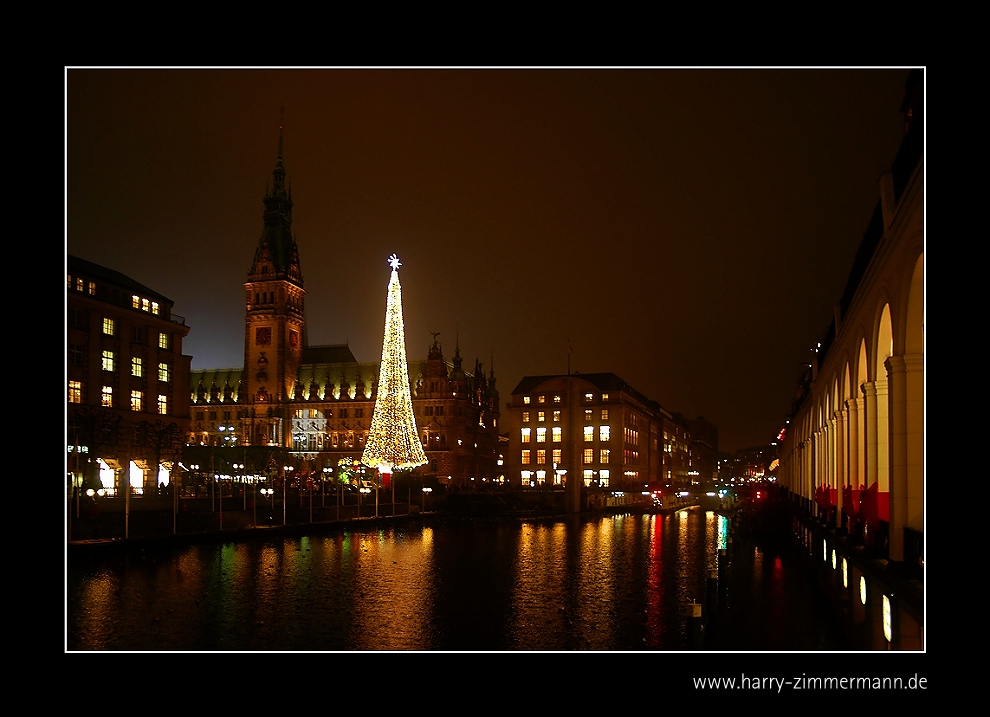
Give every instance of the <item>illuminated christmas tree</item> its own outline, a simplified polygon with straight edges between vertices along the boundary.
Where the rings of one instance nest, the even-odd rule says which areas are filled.
[[[418,433],[412,407],[405,350],[401,292],[397,269],[401,265],[394,253],[388,260],[392,268],[388,291],[383,349],[376,401],[368,438],[361,462],[380,471],[387,488],[392,468],[411,468],[425,464],[427,460]]]

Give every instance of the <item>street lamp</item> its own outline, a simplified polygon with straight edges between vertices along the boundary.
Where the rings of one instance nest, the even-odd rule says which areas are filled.
[[[325,508],[325,484],[330,477],[333,472],[333,468],[327,466],[322,469],[323,476],[321,483],[321,506]]]
[[[371,489],[360,484],[358,492],[358,518],[362,517],[361,516],[361,498],[362,494],[366,494],[371,492]]]
[[[197,473],[200,468],[199,464],[190,464],[189,469],[193,474],[193,481],[194,497],[198,497],[198,482]]]
[[[283,482],[283,525],[287,524],[286,514],[287,506],[287,486],[291,472],[294,468],[290,465],[285,465],[283,468],[285,476]]]
[[[429,487],[424,486],[422,489],[423,495],[423,511],[425,514],[425,510],[426,500],[427,494],[431,493],[433,489]]]
[[[223,505],[222,498],[222,483],[219,482],[220,477],[220,473],[215,473],[215,482],[217,482],[217,490],[219,498],[219,528],[222,533],[223,526],[223,520],[222,509]]]
[[[241,482],[243,498],[243,508],[246,512],[247,505],[246,494],[246,490],[243,472],[245,468],[245,464],[241,463],[234,463],[232,466],[236,476],[240,470],[241,476]]]
[[[266,495],[270,497],[271,501],[271,507],[270,514],[269,525],[271,525],[273,517],[274,511],[274,492],[275,492],[273,488],[262,488],[261,491],[262,495]]]

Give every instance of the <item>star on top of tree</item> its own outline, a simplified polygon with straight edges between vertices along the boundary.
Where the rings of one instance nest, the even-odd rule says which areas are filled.
[[[393,270],[397,270],[401,264],[398,259],[396,254],[393,254],[389,257],[388,262],[391,266]]]

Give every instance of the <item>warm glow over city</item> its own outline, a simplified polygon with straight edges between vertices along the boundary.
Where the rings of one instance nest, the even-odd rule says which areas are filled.
[[[930,686],[926,660],[925,123],[926,67],[65,67],[66,466],[65,488],[66,652],[684,653],[653,676],[662,693],[734,699],[741,689],[770,705],[784,693],[857,705],[864,690],[913,694]]]

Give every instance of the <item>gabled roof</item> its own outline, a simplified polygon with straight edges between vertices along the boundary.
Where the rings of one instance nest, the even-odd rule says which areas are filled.
[[[347,344],[331,344],[333,345],[311,346],[304,347],[302,361],[303,364],[341,363],[357,363],[357,361]]]

